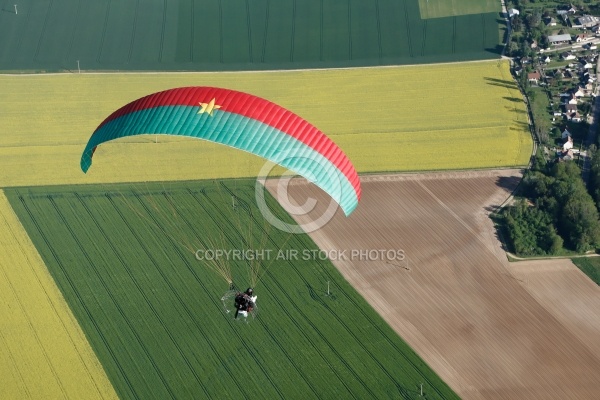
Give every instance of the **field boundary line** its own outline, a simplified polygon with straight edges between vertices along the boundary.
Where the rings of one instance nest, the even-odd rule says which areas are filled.
[[[472,60],[449,62],[418,64],[377,65],[371,66],[316,68],[276,69],[268,70],[219,71],[146,71],[142,70],[138,71],[120,70],[109,71],[107,70],[87,70],[80,75],[106,75],[129,74],[148,75],[205,74],[260,74],[294,72],[317,71],[353,70],[364,69],[384,69],[436,66],[479,63],[487,63],[503,61],[501,58],[489,58],[491,59]],[[21,77],[42,76],[65,75],[75,74],[73,72],[65,70],[64,72],[14,73],[0,73],[0,76],[16,76]]]

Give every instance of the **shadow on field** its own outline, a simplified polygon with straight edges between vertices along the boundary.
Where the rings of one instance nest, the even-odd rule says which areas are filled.
[[[522,98],[512,97],[503,97],[504,99],[512,102],[521,103],[523,102],[523,100]]]
[[[501,188],[505,190],[509,193],[511,193],[515,190],[522,178],[519,176],[513,176],[507,177],[503,176],[498,178],[496,181],[496,185]]]
[[[516,128],[511,126],[509,129],[512,131],[518,131],[520,132],[524,130],[529,130],[529,125],[527,122],[517,121],[513,121],[513,124],[520,126]]]
[[[489,85],[493,85],[507,88],[512,89],[518,89],[518,87],[514,81],[511,81],[494,78],[486,77],[484,77],[484,81],[485,79]]]
[[[493,53],[499,55],[501,55],[504,49],[504,45],[499,44],[492,48],[485,48],[484,50],[487,52]]]
[[[502,223],[502,219],[496,213],[500,211],[500,205],[492,205],[484,208],[494,223],[494,236],[500,245],[502,250],[506,252],[513,252],[514,254],[514,249],[511,248],[511,244],[504,239],[509,237],[506,226]]]
[[[504,107],[510,112],[518,113],[522,114],[526,114],[527,112],[524,110],[520,109],[516,109],[512,107]]]
[[[496,214],[500,212],[502,204],[505,199],[502,199],[499,204],[491,204],[483,208],[495,224],[494,235],[500,244],[503,251],[514,251],[506,241],[507,234],[505,226],[501,223],[501,218]],[[498,177],[495,184],[506,191],[507,198],[516,191],[522,178],[521,176],[505,176],[501,177]]]

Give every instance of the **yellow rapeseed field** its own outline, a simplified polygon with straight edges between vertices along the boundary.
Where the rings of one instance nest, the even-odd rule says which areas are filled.
[[[56,399],[60,398],[79,399],[117,399],[116,393],[59,290],[2,191],[0,191],[0,314],[3,322],[0,331],[0,399]]]
[[[226,177],[255,176],[264,161],[242,152],[198,140],[160,136],[157,144],[154,137],[147,136],[120,140],[100,146],[94,158],[94,164],[86,176],[79,169],[80,155],[90,135],[98,124],[113,110],[143,95],[174,87],[193,85],[219,86],[249,92],[273,101],[292,110],[321,129],[342,147],[360,172],[436,170],[518,166],[527,164],[532,147],[524,104],[513,82],[506,62],[493,61],[421,66],[278,72],[149,74],[76,74],[13,76],[0,76],[0,133],[0,187],[71,183],[117,182],[153,180],[181,180]]]

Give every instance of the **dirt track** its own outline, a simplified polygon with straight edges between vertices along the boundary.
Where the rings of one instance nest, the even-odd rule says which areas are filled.
[[[326,226],[310,235],[322,249],[405,250],[406,260],[372,260],[366,257],[334,262],[340,271],[388,322],[459,395],[466,399],[600,399],[600,306],[600,289],[563,261],[560,274],[536,272],[536,263],[509,265],[499,247],[488,213],[505,200],[520,178],[520,170],[363,177],[363,199],[354,214],[346,219],[340,212]],[[301,203],[308,196],[326,200],[325,194],[311,184],[290,184],[290,195]],[[318,207],[312,215],[320,215]],[[304,222],[308,216],[297,219]]]

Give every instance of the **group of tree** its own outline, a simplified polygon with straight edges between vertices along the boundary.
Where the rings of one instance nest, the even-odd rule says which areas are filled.
[[[511,3],[513,7],[523,8],[534,5],[535,7],[544,6],[555,8],[556,6],[564,8],[568,7],[572,5],[582,12],[588,12],[593,9],[597,8],[598,4],[596,0],[512,0]]]
[[[598,206],[600,210],[600,151],[598,151],[598,146],[593,145],[588,149],[588,153],[591,153],[590,179],[589,181],[590,191],[593,197],[596,202],[597,208]]]
[[[513,249],[518,255],[525,256],[558,254],[566,249],[581,252],[592,250],[600,247],[600,219],[596,203],[589,193],[581,176],[581,170],[574,161],[547,162],[540,150],[530,171],[525,174],[522,184],[524,197],[505,209],[502,214]],[[599,161],[599,174],[600,178],[600,159]]]

